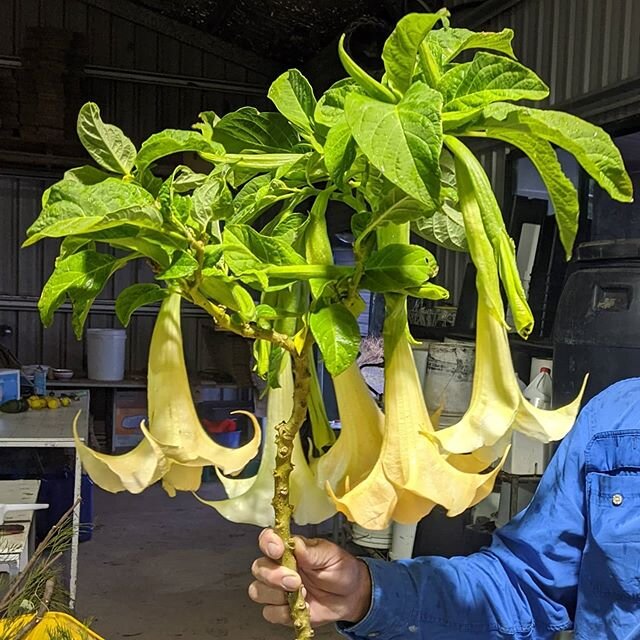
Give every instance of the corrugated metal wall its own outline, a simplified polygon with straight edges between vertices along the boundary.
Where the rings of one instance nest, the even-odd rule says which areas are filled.
[[[174,22],[124,0],[1,0],[0,5],[0,65],[15,61],[19,57],[26,29],[35,26],[61,28],[85,34],[87,49],[87,96],[101,106],[105,118],[116,122],[138,143],[151,133],[166,127],[188,128],[195,121],[200,111],[208,109],[223,113],[249,103],[259,105],[265,102],[266,89],[279,70],[274,63],[208,36],[202,32]]]
[[[488,2],[495,10],[477,11],[482,17],[469,24],[472,29],[494,31],[507,27],[515,30],[514,48],[519,60],[537,72],[550,86],[550,98],[544,104],[573,112],[598,124],[613,126],[621,119],[640,116],[640,2],[636,0],[520,0],[503,2]],[[436,256],[440,264],[442,284],[450,289],[454,302],[458,299],[467,256],[438,249]],[[508,161],[504,148],[499,147],[481,154],[481,158],[500,200],[505,197],[505,178]],[[500,202],[506,215],[510,202]],[[500,6],[509,8],[500,12]]]
[[[514,48],[519,59],[526,65],[534,69],[551,87],[550,104],[569,104],[581,95],[599,92],[624,80],[630,80],[640,76],[640,3],[634,0],[522,0],[517,4],[488,22],[475,24],[485,30],[497,30],[508,26],[515,30]]]
[[[86,34],[88,48],[87,97],[100,104],[105,119],[117,123],[138,143],[151,133],[165,127],[188,128],[203,109],[211,109],[223,113],[248,103],[259,105],[264,102],[265,89],[278,71],[273,63],[145,10],[124,0],[1,0],[0,5],[0,67],[18,64],[25,29],[36,25],[63,28]],[[56,314],[53,326],[47,329],[42,328],[36,308],[38,296],[52,269],[58,243],[50,241],[23,250],[19,249],[27,228],[39,213],[40,198],[44,188],[60,176],[35,169],[29,174],[0,173],[0,212],[4,225],[0,240],[0,324],[10,325],[15,333],[2,341],[26,364],[41,363],[82,371],[86,368],[85,342],[76,340],[71,329],[68,304]],[[101,302],[89,316],[87,327],[117,327],[112,303],[119,292],[131,283],[152,279],[143,262],[129,264],[113,278],[100,297]],[[200,371],[213,366],[204,338],[210,321],[196,310],[186,310],[183,321],[187,363],[190,371]],[[134,315],[128,331],[126,363],[129,371],[144,372],[154,317],[147,312]]]

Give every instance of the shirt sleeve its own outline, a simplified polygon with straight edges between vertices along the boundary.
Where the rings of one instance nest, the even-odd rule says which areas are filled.
[[[371,608],[365,618],[355,625],[337,625],[340,632],[350,638],[449,640],[551,640],[558,631],[571,628],[576,606],[578,576],[585,540],[584,450],[590,437],[592,408],[589,404],[580,415],[573,429],[560,445],[547,469],[529,506],[509,523],[495,532],[491,546],[466,557],[424,557],[390,563],[373,559],[367,560],[373,584]]]

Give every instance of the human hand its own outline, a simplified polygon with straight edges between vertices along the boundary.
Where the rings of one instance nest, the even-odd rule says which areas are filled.
[[[296,535],[294,553],[298,567],[297,573],[278,564],[284,552],[284,545],[281,538],[272,529],[264,529],[259,536],[259,547],[264,556],[253,562],[252,573],[256,579],[249,587],[249,597],[263,606],[263,615],[268,622],[291,625],[287,600],[287,592],[294,592],[303,584],[303,593],[310,610],[311,624],[317,626],[337,621],[356,622],[363,618],[369,609],[371,596],[371,578],[366,564],[333,543],[320,539],[306,539]]]

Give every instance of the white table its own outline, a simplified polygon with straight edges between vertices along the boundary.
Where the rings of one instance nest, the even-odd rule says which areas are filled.
[[[4,519],[5,524],[21,524],[24,528],[22,532],[14,534],[5,534],[0,537],[0,566],[4,565],[8,567],[10,575],[15,575],[25,567],[33,552],[34,544],[33,510],[8,512]],[[8,480],[0,482],[0,504],[36,504],[41,482],[37,480]]]
[[[81,439],[86,442],[88,438],[89,412],[89,391],[73,391],[80,397],[79,401],[72,402],[71,406],[54,409],[30,410],[26,412],[15,414],[0,413],[0,447],[23,448],[60,448],[73,449],[75,458],[74,491],[73,531],[71,551],[70,583],[69,588],[71,608],[76,600],[80,520],[81,472],[81,465],[72,434],[72,423],[77,412],[81,411],[78,423],[78,433]]]

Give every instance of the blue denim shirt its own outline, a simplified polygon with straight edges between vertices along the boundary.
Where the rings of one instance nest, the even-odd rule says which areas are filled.
[[[572,431],[559,446],[529,506],[505,526],[495,532],[491,546],[469,556],[452,558],[426,557],[391,563],[367,559],[373,583],[372,606],[364,619],[354,626],[339,626],[343,634],[351,638],[447,640],[551,640],[558,631],[574,628],[576,640],[640,640],[640,378],[619,382],[592,400],[582,411]]]

